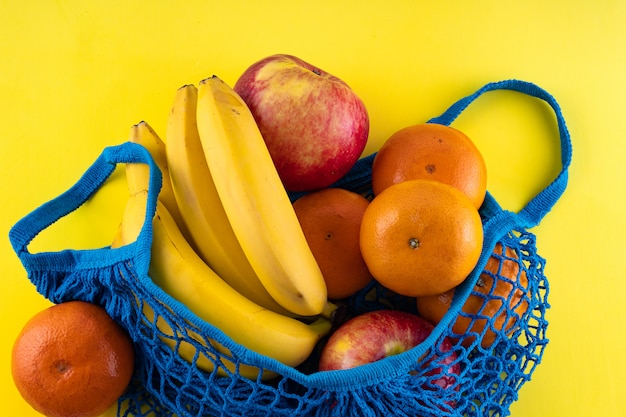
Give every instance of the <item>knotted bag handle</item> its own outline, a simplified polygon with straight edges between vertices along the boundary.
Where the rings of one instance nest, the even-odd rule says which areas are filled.
[[[80,250],[65,250],[58,252],[29,253],[28,244],[40,233],[58,220],[76,210],[95,194],[115,170],[117,163],[144,163],[148,165],[150,173],[146,217],[137,241],[132,244],[134,255],[146,257],[141,263],[145,266],[146,273],[149,263],[150,246],[152,241],[152,218],[156,210],[157,197],[162,185],[161,172],[148,151],[136,143],[127,142],[119,145],[106,147],[95,161],[72,187],[57,197],[43,204],[17,222],[10,230],[9,237],[14,250],[27,270],[44,270],[52,268],[58,270],[75,268],[76,266],[91,267],[103,266],[116,260],[114,256],[107,255],[103,256],[103,251],[112,251],[108,249]]]
[[[510,90],[520,92],[527,95],[541,99],[551,106],[556,116],[559,133],[561,149],[561,171],[553,181],[534,197],[517,214],[517,219],[522,227],[530,228],[539,224],[542,219],[551,209],[565,191],[568,180],[568,169],[571,162],[572,150],[570,135],[559,105],[553,96],[543,89],[534,84],[529,82],[512,79],[487,84],[472,94],[461,99],[454,103],[440,116],[432,118],[427,122],[449,125],[475,100],[484,93],[495,90]]]

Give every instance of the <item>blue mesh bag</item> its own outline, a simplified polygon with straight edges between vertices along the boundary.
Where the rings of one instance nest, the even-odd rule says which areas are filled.
[[[162,178],[160,172],[146,149],[129,142],[106,148],[78,181],[64,193],[44,204],[20,220],[9,232],[10,240],[31,281],[42,295],[55,303],[80,299],[100,305],[129,332],[137,352],[134,376],[118,407],[118,416],[343,416],[506,416],[520,389],[531,377],[541,360],[548,341],[546,334],[549,285],[544,273],[545,261],[537,252],[535,236],[528,230],[538,225],[565,191],[571,155],[570,137],[558,104],[551,95],[534,84],[517,80],[507,80],[488,84],[453,104],[440,116],[428,121],[449,126],[465,108],[484,93],[495,90],[512,90],[544,101],[554,111],[559,130],[562,168],[558,176],[518,212],[503,209],[489,192],[480,210],[485,236],[481,256],[474,271],[455,291],[448,311],[425,341],[409,351],[349,370],[318,372],[315,365],[319,349],[300,367],[292,368],[235,343],[217,328],[201,320],[182,304],[169,296],[153,283],[148,274],[152,236],[152,222]],[[83,204],[104,185],[118,163],[148,163],[151,173],[146,220],[137,240],[124,247],[30,253],[27,246],[42,231]],[[345,319],[364,312],[390,308],[416,313],[416,300],[401,296],[373,283],[348,300],[344,311]],[[183,341],[195,346],[197,357],[211,358],[216,369],[209,374],[183,359],[161,340],[163,336],[156,324],[156,320],[165,320]],[[360,160],[346,176],[334,185],[371,196],[371,155]],[[270,380],[251,380],[225,368],[224,362],[250,365],[273,372],[279,376]],[[507,285],[517,297],[477,289],[487,281]],[[470,298],[484,305],[498,306],[496,314],[485,314],[481,308],[468,313],[463,307]],[[513,264],[517,275],[512,277],[496,265]],[[467,325],[461,331],[455,325],[461,318]],[[217,342],[227,349],[218,351],[210,342]],[[191,334],[204,336],[205,344],[201,342]],[[148,307],[155,313],[148,316],[144,313]],[[488,267],[490,259],[497,267]],[[292,193],[292,201],[300,196]]]

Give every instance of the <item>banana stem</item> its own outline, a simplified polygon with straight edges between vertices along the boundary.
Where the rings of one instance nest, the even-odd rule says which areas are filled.
[[[323,308],[323,309],[320,315],[325,318],[329,319],[332,322],[337,311],[339,307],[338,305],[333,303],[329,301],[327,301]]]

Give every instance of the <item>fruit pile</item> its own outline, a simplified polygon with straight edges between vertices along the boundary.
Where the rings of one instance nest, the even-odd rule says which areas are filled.
[[[162,184],[152,225],[152,243],[149,276],[168,295],[242,346],[292,367],[322,371],[352,368],[406,351],[424,341],[447,312],[456,289],[476,267],[483,247],[483,229],[479,211],[486,194],[486,167],[480,152],[466,135],[451,127],[429,123],[410,126],[396,132],[383,144],[372,162],[371,193],[362,194],[335,186],[355,164],[365,148],[370,124],[365,106],[347,83],[297,58],[286,55],[274,55],[249,66],[232,88],[216,76],[177,89],[163,140],[145,121],[131,127],[129,140],[147,149],[161,172]],[[479,338],[481,347],[488,347],[514,330],[517,319],[503,312],[503,306],[521,316],[527,310],[527,280],[516,253],[498,244],[473,291],[452,326],[457,339],[446,340],[439,350],[447,353],[456,342],[468,347]],[[184,359],[204,371],[226,376],[234,372],[252,380],[270,380],[278,376],[264,369],[198,355],[196,346],[209,344],[228,358],[228,348],[197,334],[191,334],[195,344],[175,342],[180,330],[157,318],[147,303],[142,312],[159,327],[160,340]],[[150,180],[149,165],[130,163],[125,168],[130,195],[111,249],[131,244],[144,229]],[[34,406],[44,393],[23,382],[49,370],[25,367],[36,359],[20,337],[15,345],[13,360],[14,378],[24,397]],[[412,308],[400,309],[392,303],[375,311],[356,313],[348,308],[353,297],[374,298],[384,290],[412,303]],[[455,388],[460,366],[452,353],[437,361],[440,376],[433,382],[442,389]],[[92,356],[91,361],[105,361],[96,352],[81,350],[94,340],[73,340],[73,350],[68,349],[69,330],[61,331],[53,345],[65,351],[65,358]],[[62,416],[71,397],[61,395],[66,385],[54,382],[48,389],[58,400],[42,412]],[[56,364],[57,372],[45,376],[50,379],[67,377]],[[94,365],[90,371],[97,381],[104,370]],[[98,415],[103,407],[95,407],[79,415]],[[116,338],[101,328],[93,337]],[[41,325],[60,328],[66,321],[49,322]],[[128,385],[129,376],[122,378],[121,387]],[[84,399],[98,394],[85,392]]]

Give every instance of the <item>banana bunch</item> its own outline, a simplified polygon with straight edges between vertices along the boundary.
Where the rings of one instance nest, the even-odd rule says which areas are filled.
[[[331,322],[328,318],[336,307],[328,301],[325,283],[313,256],[254,119],[243,100],[216,76],[200,81],[199,86],[186,85],[177,90],[168,121],[165,143],[145,121],[132,127],[129,140],[142,145],[150,152],[163,175],[163,184],[153,222],[153,241],[149,274],[155,284],[206,322],[218,328],[237,343],[290,366],[297,366],[309,357],[318,341],[331,330]],[[176,332],[163,318],[157,317],[156,323],[163,335],[161,339],[189,363],[196,357],[197,367],[224,375],[235,370],[247,378],[273,378],[273,373],[252,366],[238,365],[205,352],[220,352],[229,357],[229,350],[203,335],[187,332],[197,343],[175,343]],[[130,195],[112,247],[123,246],[136,240],[145,219],[149,178],[148,167],[142,164],[127,164],[126,171]],[[154,319],[154,313],[147,304],[143,311],[149,319]],[[210,348],[198,357],[197,342]]]
[[[302,316],[315,316],[328,308],[326,288],[321,272],[309,248],[296,216],[255,121],[246,104],[229,86],[215,76],[201,81],[198,88],[190,84],[178,90],[168,123],[166,152],[173,188],[190,241],[205,262],[233,287],[254,301],[274,311]]]
[[[186,237],[199,256],[232,287],[246,297],[266,308],[282,314],[290,314],[290,310],[286,309],[276,302],[259,280],[251,264],[242,249],[232,227],[215,186],[212,173],[205,159],[196,121],[197,88],[193,85],[186,85],[177,90],[171,112],[169,116],[166,136],[168,145],[165,149],[173,192],[178,204],[182,219],[182,228],[187,229]]]

